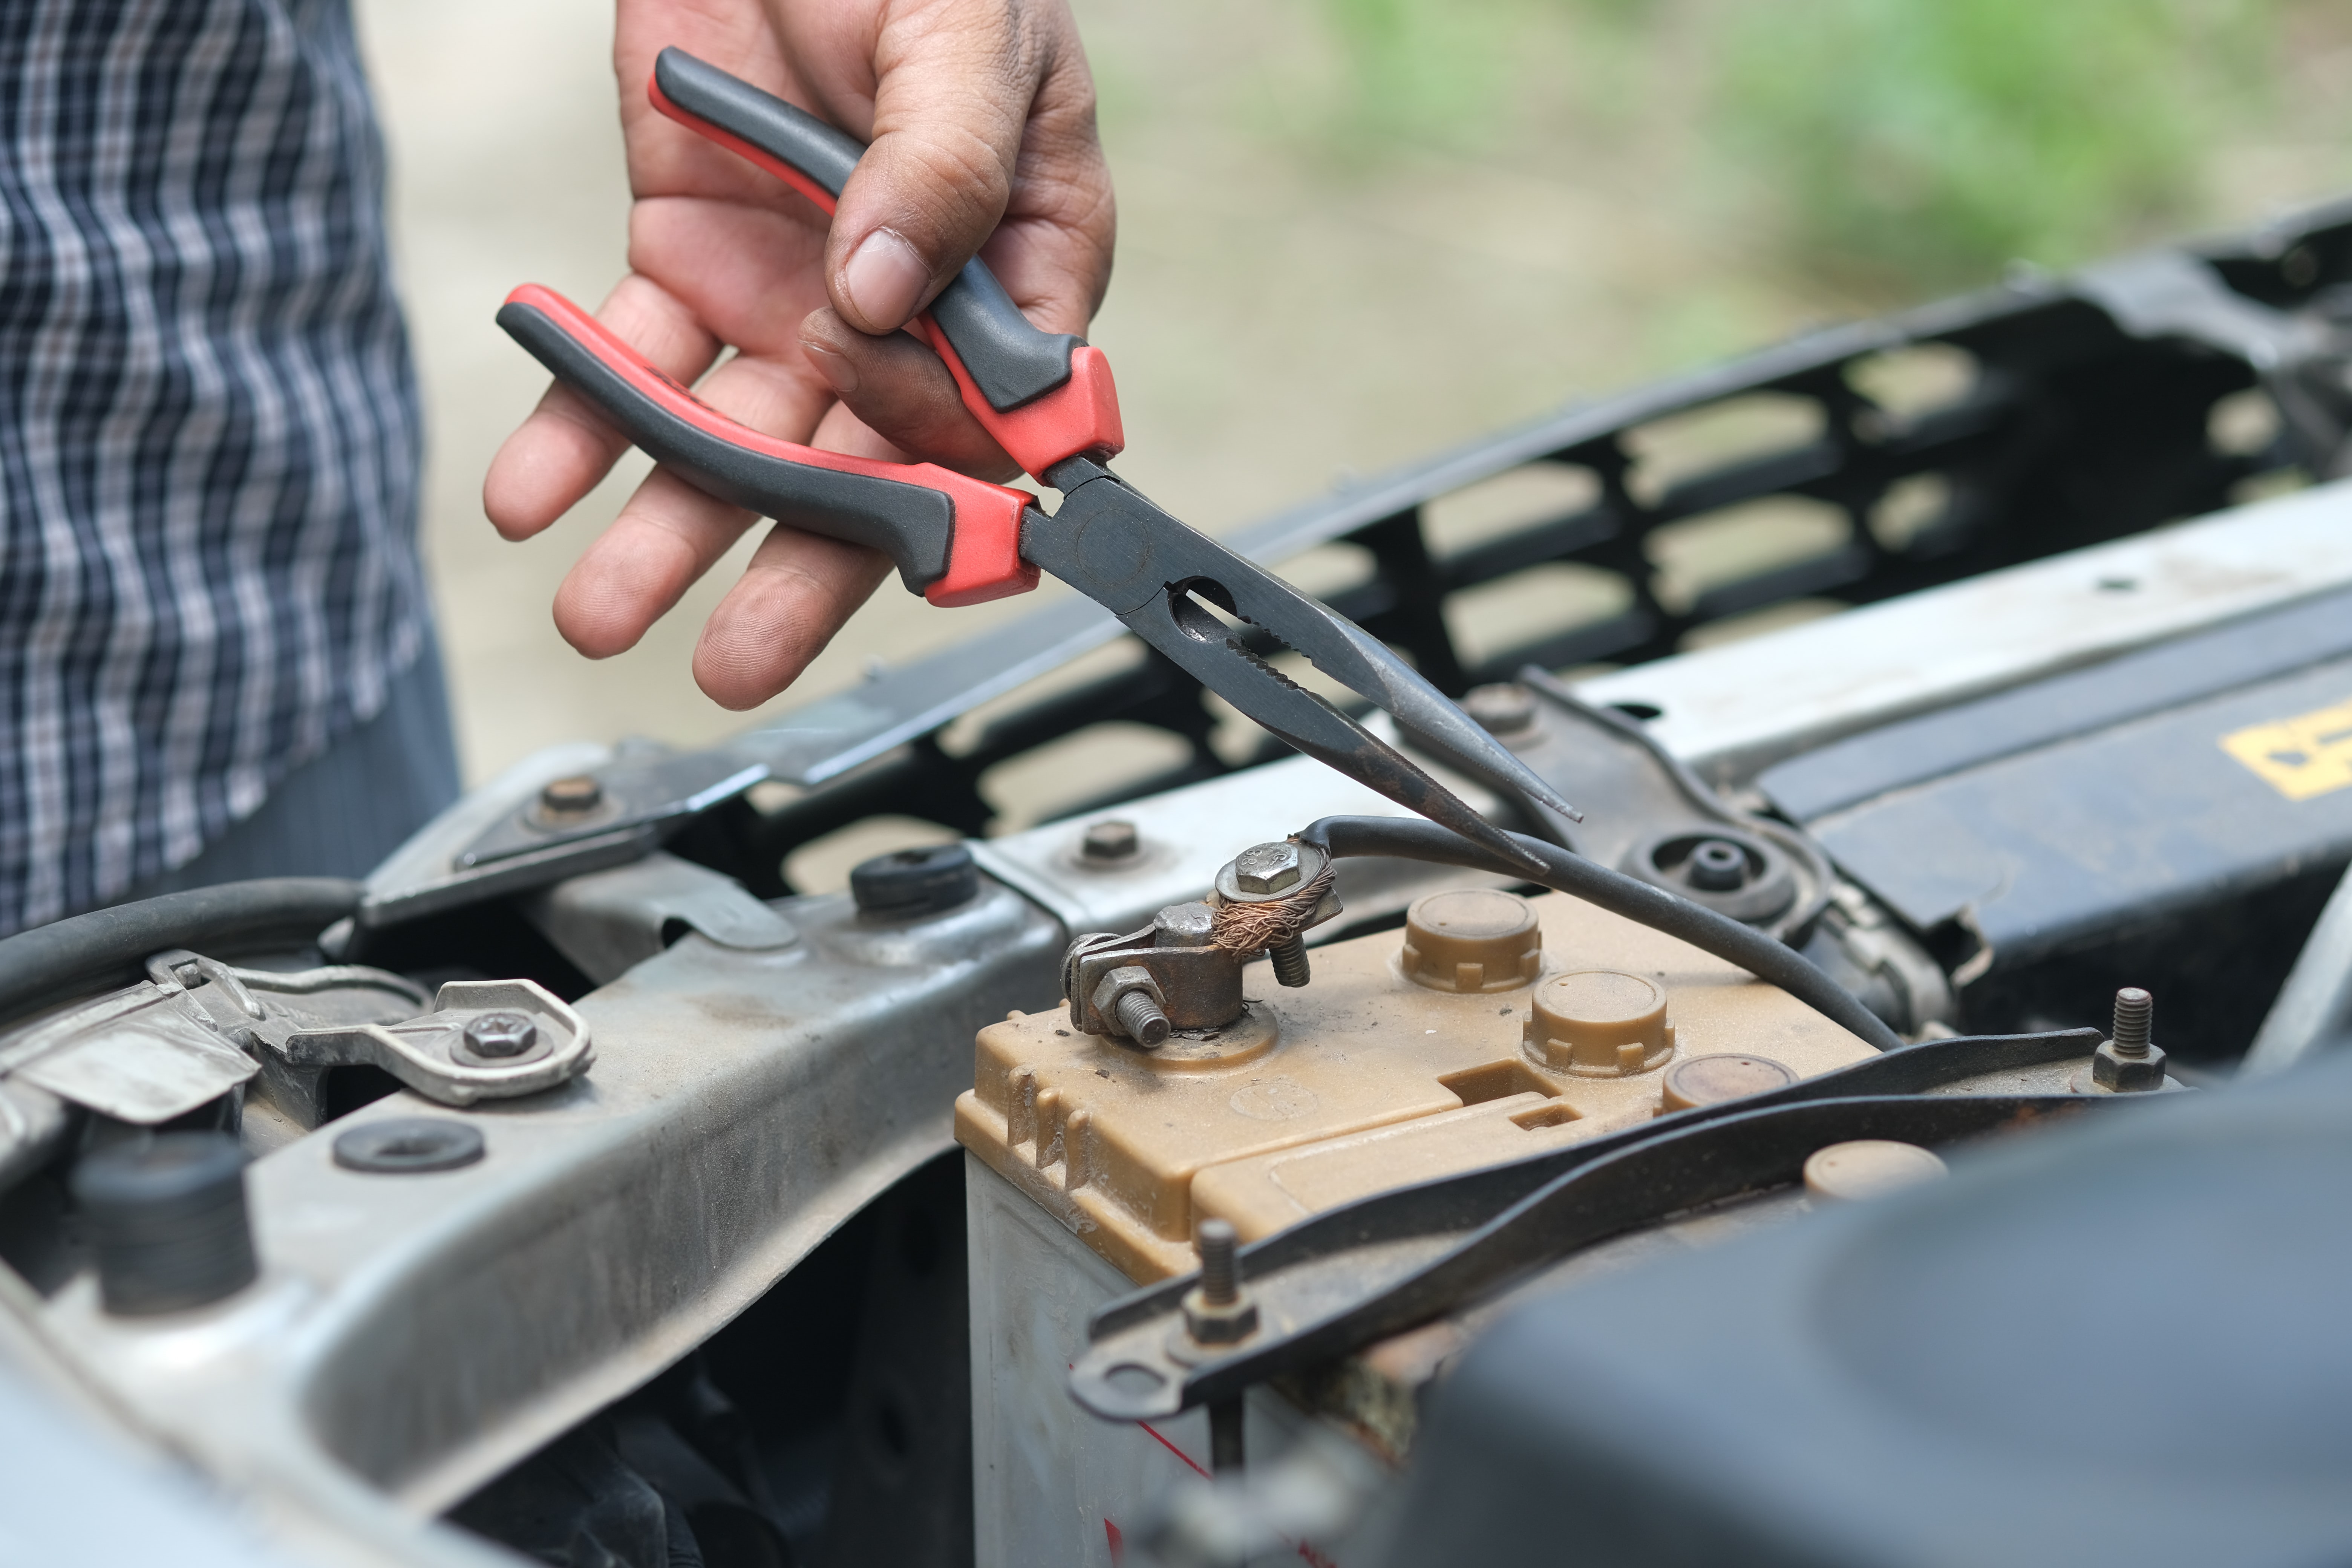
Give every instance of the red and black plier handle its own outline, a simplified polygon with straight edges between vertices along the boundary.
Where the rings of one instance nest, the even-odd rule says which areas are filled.
[[[970,605],[1027,591],[1038,583],[1038,569],[1021,559],[1022,525],[1032,496],[932,465],[884,462],[818,449],[772,437],[729,418],[703,403],[570,300],[544,288],[528,284],[513,291],[499,312],[498,322],[557,378],[587,398],[650,455],[708,493],[798,528],[882,550],[895,562],[908,588],[941,605]]]
[[[1046,333],[1029,321],[984,263],[975,256],[910,325],[949,366],[967,408],[1026,472],[1042,479],[1047,468],[1076,455],[1103,461],[1123,449],[1123,429],[1110,368],[1101,351],[1069,334]],[[647,92],[656,110],[770,172],[829,214],[866,148],[852,136],[680,49],[668,47],[658,55]]]

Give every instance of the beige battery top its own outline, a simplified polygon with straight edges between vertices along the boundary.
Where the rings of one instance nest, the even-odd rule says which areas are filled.
[[[1252,1241],[1321,1210],[1388,1188],[1513,1159],[1694,1104],[1768,1088],[1872,1056],[1872,1047],[1778,989],[1676,939],[1557,893],[1528,900],[1482,888],[1432,895],[1414,906],[1405,929],[1317,948],[1310,985],[1281,990],[1263,962],[1246,972],[1244,1016],[1222,1030],[1175,1034],[1154,1051],[1074,1030],[1066,1009],[1011,1017],[979,1033],[974,1089],[957,1102],[957,1139],[1076,1232],[1096,1252],[1139,1283],[1190,1271],[1198,1265],[1191,1239],[1201,1218],[1223,1217]]]

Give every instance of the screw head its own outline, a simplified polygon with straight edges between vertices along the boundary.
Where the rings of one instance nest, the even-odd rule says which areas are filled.
[[[541,789],[540,799],[542,809],[551,814],[579,815],[594,809],[603,803],[601,784],[593,775],[577,775],[551,781]]]
[[[1129,821],[1113,819],[1091,823],[1085,830],[1081,843],[1081,857],[1087,861],[1098,864],[1120,861],[1133,858],[1139,849],[1139,836],[1136,826]]]
[[[1258,894],[1280,893],[1299,882],[1301,863],[1298,847],[1291,842],[1259,844],[1242,852],[1234,861],[1236,885],[1244,892]]]
[[[539,1037],[536,1023],[528,1016],[518,1012],[499,1011],[478,1015],[465,1025],[462,1034],[467,1047],[477,1056],[491,1058],[505,1058],[522,1055],[537,1045]]]

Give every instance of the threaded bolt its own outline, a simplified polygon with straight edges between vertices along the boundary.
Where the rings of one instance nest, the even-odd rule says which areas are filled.
[[[1092,823],[1084,831],[1081,845],[1081,857],[1086,861],[1097,864],[1119,861],[1133,858],[1139,849],[1139,836],[1136,826],[1130,821],[1112,819]]]
[[[1295,935],[1269,947],[1268,955],[1277,983],[1284,987],[1296,988],[1308,985],[1311,976],[1310,960],[1302,936]]]
[[[1143,990],[1129,990],[1120,996],[1116,1004],[1116,1016],[1122,1031],[1139,1045],[1149,1047],[1163,1043],[1170,1032],[1171,1024],[1163,1010]]]
[[[540,797],[542,809],[551,814],[576,815],[593,810],[604,802],[600,781],[590,775],[577,775],[555,780],[543,786]]]
[[[1196,1239],[1202,1261],[1202,1302],[1215,1308],[1231,1305],[1238,1300],[1239,1281],[1236,1252],[1238,1237],[1234,1226],[1226,1220],[1211,1218],[1200,1223]]]
[[[2152,1034],[2152,995],[2148,991],[2137,987],[2124,987],[2116,994],[2111,1037],[2115,1055],[2130,1059],[2145,1059],[2149,1054]]]

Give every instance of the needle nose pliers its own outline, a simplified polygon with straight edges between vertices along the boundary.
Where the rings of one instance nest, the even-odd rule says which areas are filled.
[[[1139,637],[1280,739],[1402,805],[1470,838],[1507,862],[1539,869],[1528,852],[1413,762],[1253,652],[1234,620],[1260,628],[1395,719],[1403,735],[1465,772],[1575,821],[1580,815],[1546,783],[1386,647],[1333,611],[1161,510],[1105,466],[1124,447],[1119,411],[1107,358],[1082,339],[1036,329],[975,257],[909,327],[944,360],[968,408],[1027,473],[1063,496],[1050,514],[1031,495],[925,463],[898,464],[828,452],[768,437],[715,412],[567,300],[535,284],[516,289],[499,311],[499,325],[652,456],[709,494],[812,532],[872,546],[891,557],[908,588],[941,605],[970,605],[1033,589],[1042,568],[1108,608]],[[768,171],[829,213],[865,148],[849,135],[679,49],[661,52],[647,91],[656,109]]]

